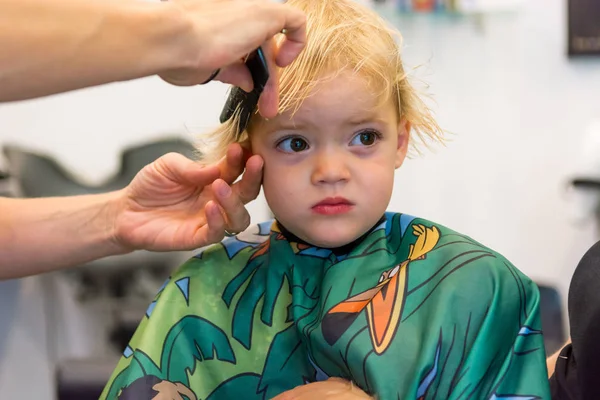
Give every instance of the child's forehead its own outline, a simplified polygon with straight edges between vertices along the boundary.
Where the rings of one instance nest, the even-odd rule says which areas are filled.
[[[382,102],[380,91],[375,88],[371,81],[359,75],[348,72],[343,72],[335,76],[322,79],[316,84],[308,97],[302,100],[297,108],[284,111],[275,118],[280,121],[293,121],[338,120],[353,123],[363,120],[382,118],[389,107],[394,105],[391,100]]]
[[[397,119],[394,107],[391,105],[372,108],[336,107],[332,106],[326,107],[301,107],[296,113],[286,112],[278,115],[274,118],[265,121],[261,121],[260,125],[265,133],[271,133],[283,130],[293,130],[336,131],[340,129],[345,130],[368,125],[377,128],[382,128],[396,123]]]
[[[386,96],[382,95],[385,91],[371,79],[351,70],[340,70],[336,72],[322,75],[309,83],[311,88],[301,98],[294,97],[295,93],[284,90],[280,95],[280,104],[288,104],[276,117],[265,120],[258,115],[251,123],[249,134],[267,134],[287,130],[301,130],[305,129],[321,131],[325,128],[332,130],[354,128],[360,125],[376,124],[382,128],[386,125],[396,124],[399,116],[396,102]]]

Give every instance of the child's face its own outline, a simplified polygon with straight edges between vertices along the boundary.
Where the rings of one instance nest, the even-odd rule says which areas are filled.
[[[407,152],[409,125],[403,121],[398,121],[395,104],[391,100],[377,108],[377,97],[372,94],[362,78],[346,72],[317,86],[315,94],[307,99],[292,118],[290,113],[282,113],[275,118],[257,123],[252,130],[251,141],[253,153],[261,155],[264,160],[263,187],[267,201],[276,218],[290,231],[305,241],[320,247],[337,247],[347,244],[361,236],[381,218],[387,208],[392,192],[395,169],[402,164]]]

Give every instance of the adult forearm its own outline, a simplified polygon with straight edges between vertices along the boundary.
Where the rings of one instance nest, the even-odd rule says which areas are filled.
[[[119,246],[114,239],[114,216],[118,200],[118,192],[108,194],[40,199],[14,199],[0,198],[0,279],[16,278],[73,266],[106,256],[125,253],[124,249]]]
[[[0,101],[22,100],[111,82],[133,79],[159,73],[167,69],[185,67],[187,63],[196,60],[185,60],[185,53],[180,38],[186,36],[183,31],[193,29],[182,10],[167,2],[151,2],[143,0],[0,0]]]

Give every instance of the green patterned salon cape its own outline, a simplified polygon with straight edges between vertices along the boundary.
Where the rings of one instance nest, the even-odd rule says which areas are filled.
[[[436,224],[404,214],[386,213],[380,224],[347,250],[317,248],[290,238],[272,221],[250,227],[247,231],[206,248],[178,269],[165,283],[152,302],[102,394],[102,399],[206,399],[265,400],[298,386],[336,376],[350,380],[377,399],[550,399],[537,286],[502,256],[470,238]]]

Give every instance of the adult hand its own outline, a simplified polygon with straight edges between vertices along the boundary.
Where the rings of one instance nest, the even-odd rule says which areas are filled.
[[[348,400],[373,399],[359,388],[350,382],[339,378],[331,378],[325,381],[311,383],[300,386],[276,396],[273,400],[311,400],[315,399],[334,400]]]
[[[189,56],[189,66],[168,71],[160,75],[166,81],[175,85],[185,86],[203,83],[220,67],[220,72],[215,76],[216,80],[238,86],[247,91],[252,90],[253,84],[250,74],[243,62],[245,56],[262,45],[265,51],[270,66],[271,78],[261,98],[259,107],[263,116],[269,118],[277,115],[278,81],[275,66],[284,67],[290,64],[300,53],[305,45],[306,33],[306,18],[303,12],[286,4],[276,3],[270,0],[170,0],[169,2],[184,13],[190,23],[189,35],[182,47]],[[285,38],[276,46],[272,37],[285,31]]]
[[[257,198],[262,178],[262,159],[256,155],[249,158],[245,164],[246,170],[241,180],[233,184],[244,169],[245,154],[240,144],[232,144],[228,150],[226,157],[216,165],[205,167],[177,153],[168,154],[142,169],[132,181],[129,186],[121,191],[121,197],[117,203],[115,219],[114,234],[117,244],[127,250],[143,249],[157,251],[182,250],[190,250],[218,242],[223,238],[226,230],[230,232],[241,232],[250,224],[250,216],[243,205]]]

